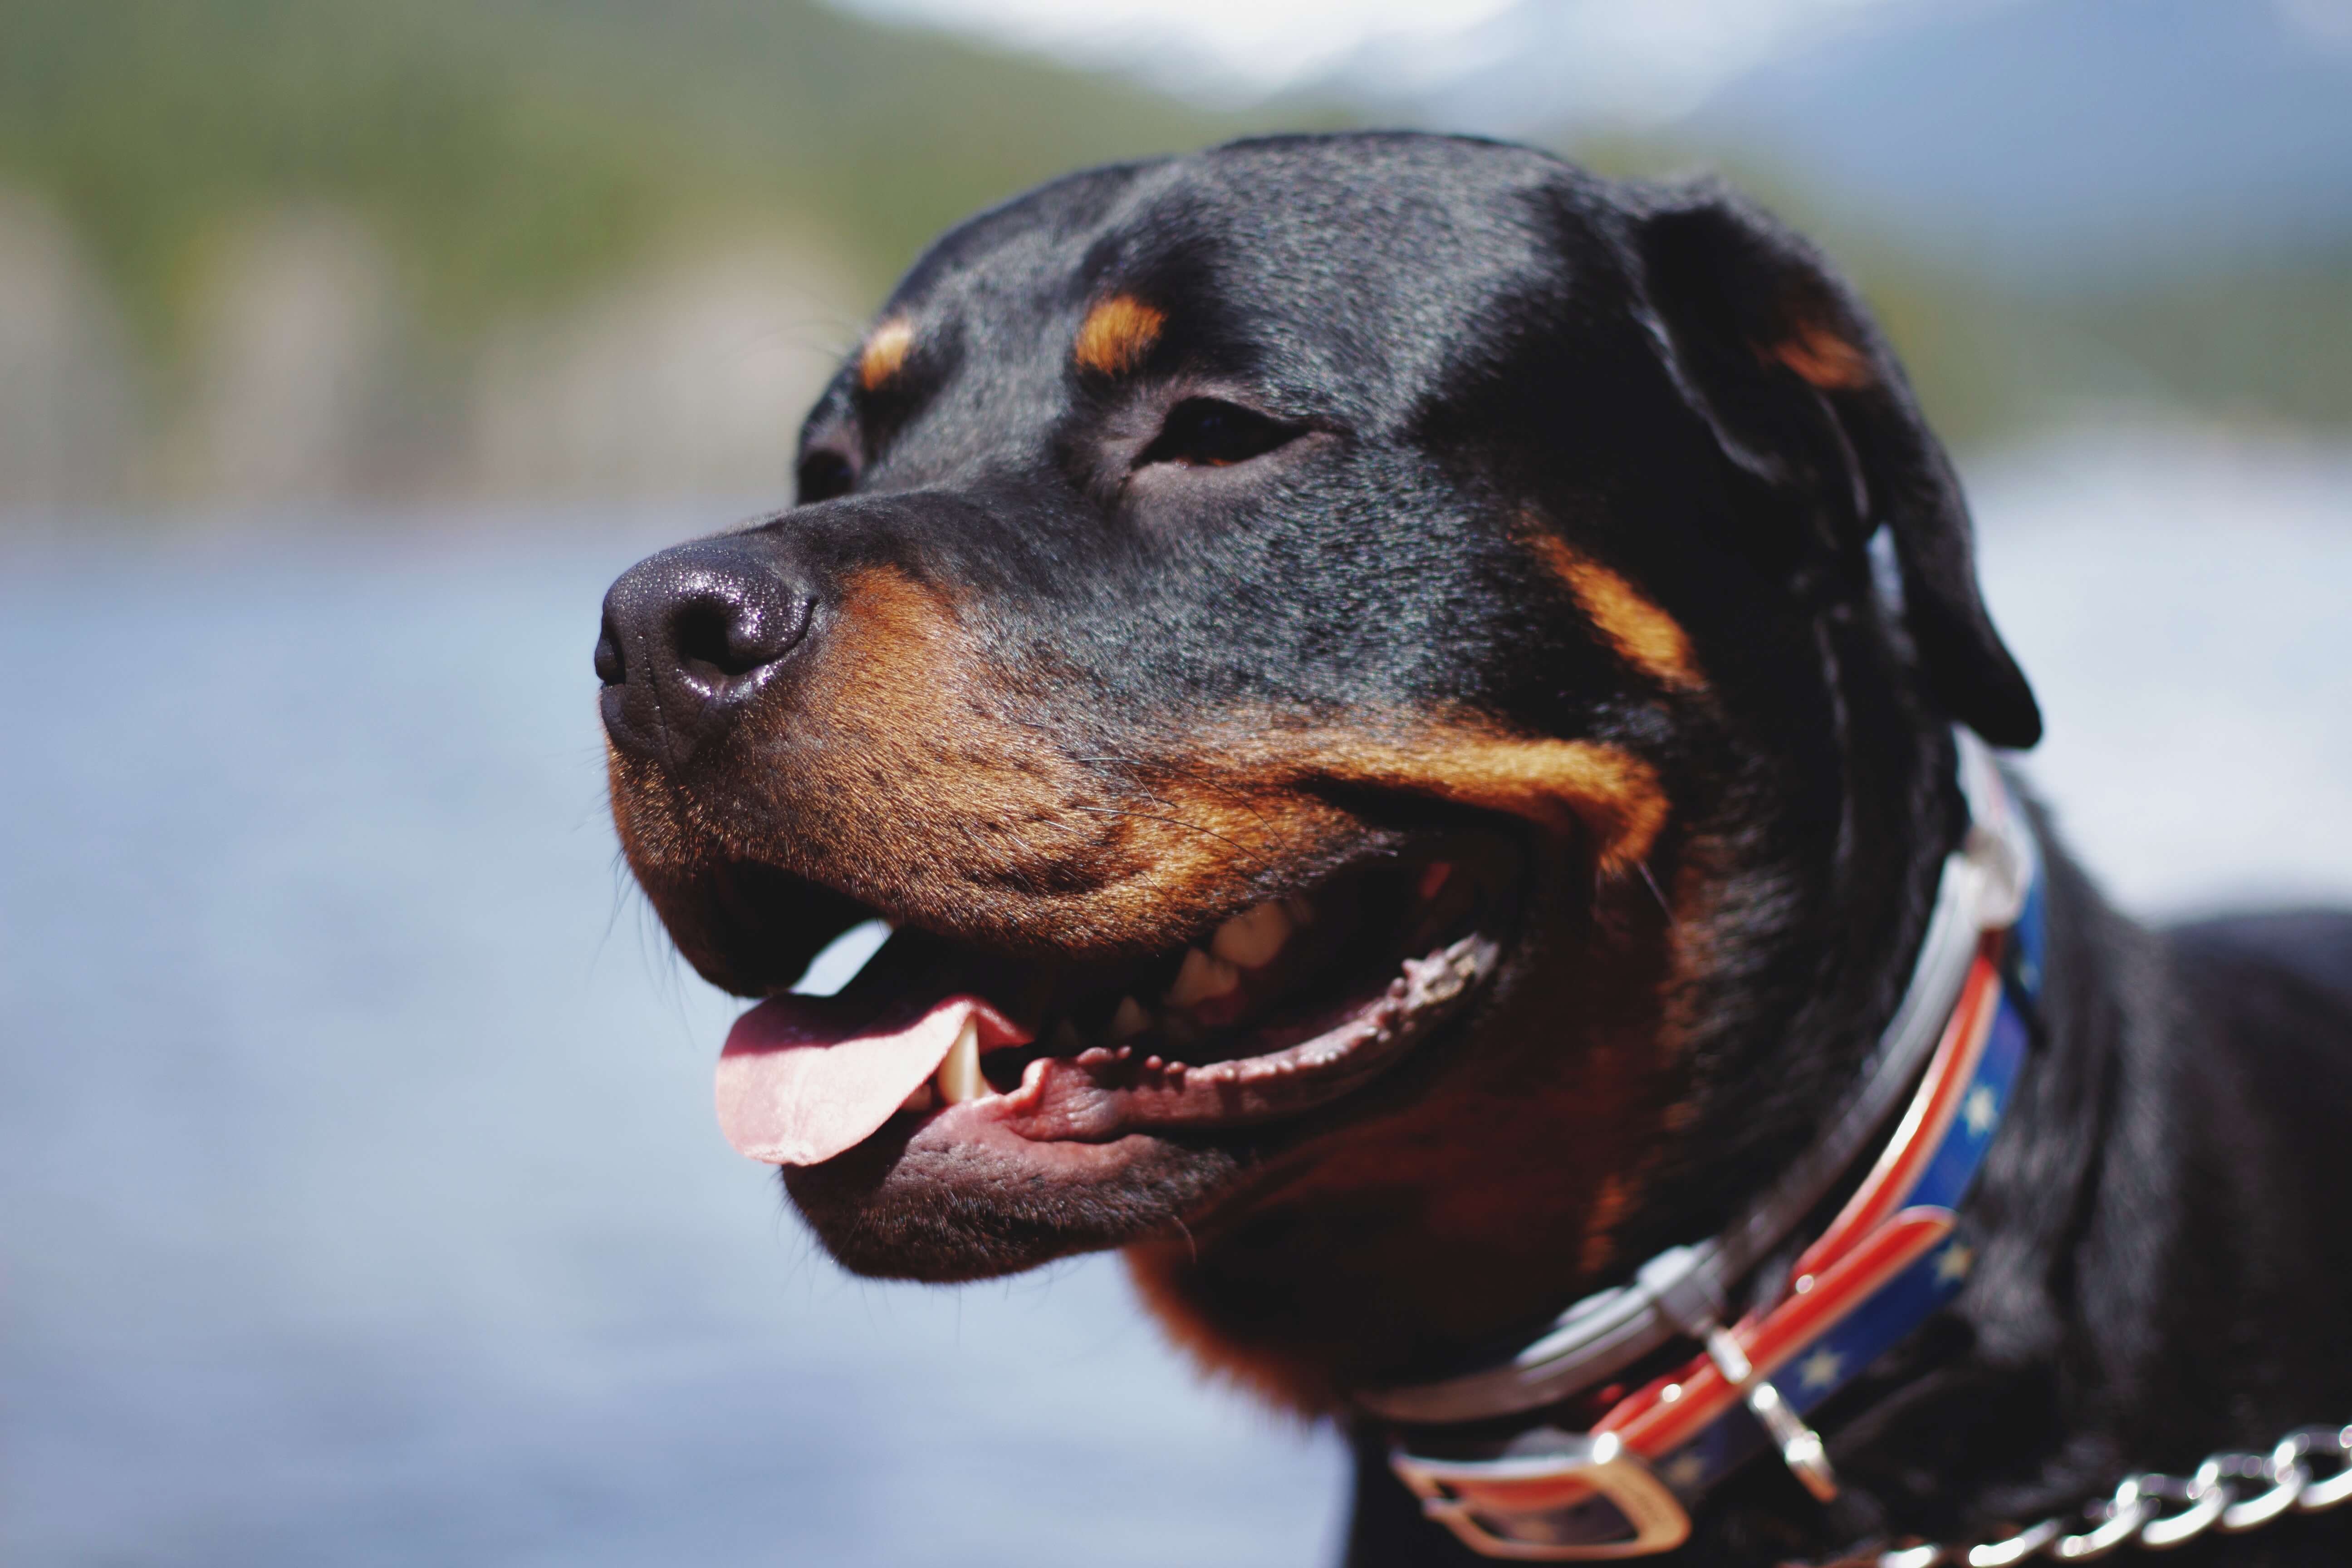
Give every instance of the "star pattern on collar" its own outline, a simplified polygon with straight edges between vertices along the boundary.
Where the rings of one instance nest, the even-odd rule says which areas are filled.
[[[1833,1387],[1844,1371],[1844,1359],[1826,1344],[1817,1347],[1800,1363],[1797,1369],[1801,1385],[1808,1391]]]
[[[1661,1478],[1671,1489],[1685,1492],[1695,1490],[1706,1478],[1707,1465],[1696,1447],[1685,1449],[1664,1465],[1660,1471]]]

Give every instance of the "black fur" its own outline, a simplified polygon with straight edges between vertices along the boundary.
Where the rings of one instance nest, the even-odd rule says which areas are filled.
[[[1464,139],[1371,135],[1276,139],[1073,176],[970,221],[918,263],[882,315],[915,324],[901,358],[870,374],[845,365],[804,429],[801,505],[624,579],[600,647],[618,816],[633,864],[688,955],[714,981],[752,996],[787,985],[823,942],[868,911],[968,952],[1102,963],[1194,941],[1225,914],[1468,826],[1518,847],[1517,918],[1503,968],[1450,1032],[1339,1104],[1286,1121],[1156,1137],[1121,1171],[1067,1181],[894,1131],[789,1180],[825,1244],[862,1271],[960,1279],[1112,1244],[1160,1258],[1171,1309],[1282,1396],[1318,1409],[1536,1321],[1663,1247],[1706,1235],[1805,1145],[1895,1005],[1961,817],[1949,724],[2028,747],[2042,721],[1978,592],[1961,490],[1866,307],[1812,247],[1724,190],[1612,184],[1529,151]],[[2174,1470],[2352,1409],[2352,915],[2273,916],[2150,933],[2105,905],[2043,825],[2051,930],[2046,994],[2030,1061],[1969,1211],[1981,1261],[1964,1295],[1822,1416],[1846,1493],[1825,1510],[1766,1464],[1711,1497],[1678,1563],[1766,1563],[1885,1536],[1971,1537],[2082,1501],[2137,1467]],[[1671,812],[1635,868],[1604,868],[1601,829],[1475,804],[1440,771],[1368,784],[1327,760],[1334,746],[1397,744],[1422,722],[1600,748],[1644,768]],[[1361,1428],[1352,1565],[1475,1562],[1415,1513]],[[1696,674],[1637,656],[1530,542],[1540,535],[1600,565],[1679,630]],[[2293,1521],[2177,1561],[2314,1564],[2352,1560],[2352,1520]],[[1116,374],[1071,359],[1088,305],[1117,293],[1146,300],[1165,322]],[[875,574],[940,610],[925,634],[876,645]],[[1396,1152],[1351,1187],[1297,1183],[1368,1148]],[[1201,836],[1215,867],[1160,887],[1151,868]],[[1241,405],[1209,444],[1180,428],[1199,397]],[[1594,1078],[1632,1039],[1659,1042],[1655,1066]],[[1426,1221],[1433,1196],[1517,1230]],[[824,694],[862,677],[860,718]],[[873,661],[921,658],[902,690]],[[1554,1114],[1491,1125],[1498,1105]]]

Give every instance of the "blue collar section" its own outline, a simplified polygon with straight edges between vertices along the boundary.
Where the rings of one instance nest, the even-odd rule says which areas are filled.
[[[2010,1107],[2038,1017],[2046,938],[2045,879],[2037,856],[2021,909],[2001,944],[2000,1001],[1975,1066],[1937,1146],[1899,1207],[1906,1217],[1941,1217],[1948,1228],[1941,1238],[1873,1291],[1828,1321],[1768,1373],[1783,1400],[1801,1416],[1826,1403],[1960,1295],[1974,1268],[1979,1245],[1960,1211]],[[1772,1445],[1763,1426],[1745,1404],[1738,1404],[1653,1466],[1658,1476],[1687,1506]]]

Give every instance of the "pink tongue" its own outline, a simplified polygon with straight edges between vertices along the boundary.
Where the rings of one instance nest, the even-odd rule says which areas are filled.
[[[770,1163],[808,1165],[830,1159],[864,1141],[882,1126],[907,1098],[938,1070],[968,1018],[976,1021],[981,1049],[1027,1043],[1031,1037],[977,996],[963,994],[942,999],[913,1023],[895,1031],[851,1032],[837,1021],[838,1005],[825,999],[792,995],[772,997],[744,1014],[733,1026],[717,1068],[716,1100],[720,1128],[738,1152]]]

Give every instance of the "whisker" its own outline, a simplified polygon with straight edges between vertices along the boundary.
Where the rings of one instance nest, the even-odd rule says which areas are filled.
[[[1676,922],[1675,913],[1665,900],[1645,859],[1634,862],[1643,880],[1647,887],[1661,910],[1665,916],[1670,927]]]

